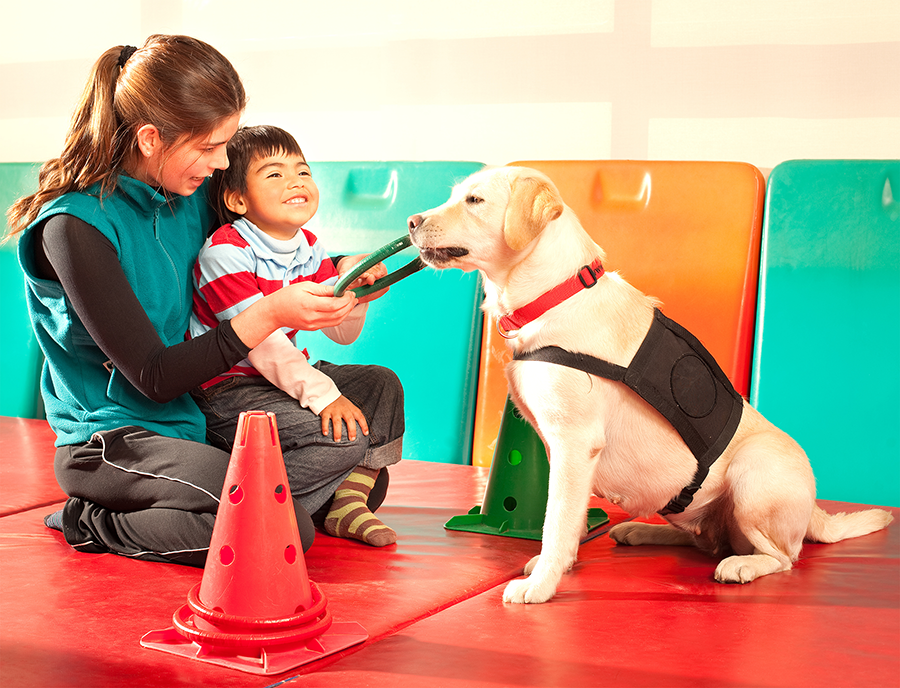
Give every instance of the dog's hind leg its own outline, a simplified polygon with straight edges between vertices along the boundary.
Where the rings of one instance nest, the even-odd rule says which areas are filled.
[[[756,549],[756,553],[748,555],[735,555],[722,560],[717,567],[715,573],[715,579],[722,583],[748,583],[761,576],[784,571],[791,570],[793,562],[790,557],[781,552],[767,541],[764,546]],[[761,534],[757,533],[757,538],[766,539]]]
[[[732,516],[728,525],[730,545],[735,555],[722,559],[715,571],[715,580],[725,583],[746,583],[764,575],[790,570],[799,556],[815,502],[814,478],[803,451],[784,433],[774,430],[750,437],[735,454],[726,475],[733,506]]]
[[[541,553],[537,560],[532,559],[526,568],[527,578],[511,581],[504,590],[503,601],[513,603],[541,603],[550,599],[555,593],[563,574],[571,568],[576,559],[580,538],[583,532],[590,493],[590,479],[599,454],[592,457],[579,455],[579,448],[586,445],[571,441],[564,446],[558,444],[548,447],[550,456],[550,473],[547,509],[544,522]]]
[[[651,524],[632,522],[626,522],[617,525],[610,529],[609,534],[612,539],[619,544],[628,545],[695,546],[695,538],[691,533],[681,530],[670,524]]]
[[[735,504],[735,520],[732,525],[731,546],[735,554],[722,560],[716,568],[715,579],[722,583],[748,583],[761,576],[789,570],[799,557],[809,513],[809,500],[799,494],[790,495],[788,490],[782,490],[780,496],[775,493],[773,502],[760,502],[742,509],[739,503]]]

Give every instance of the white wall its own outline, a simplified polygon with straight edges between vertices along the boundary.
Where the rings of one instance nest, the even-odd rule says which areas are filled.
[[[519,159],[592,159],[597,158],[742,160],[766,170],[789,158],[900,158],[900,4],[895,0],[453,0],[445,2],[414,0],[333,0],[327,3],[290,0],[44,0],[33,3],[4,0],[0,61],[0,162],[42,160],[59,154],[69,116],[93,61],[109,46],[124,43],[140,45],[150,33],[185,33],[207,40],[229,57],[242,75],[250,98],[245,123],[276,123],[294,132],[310,160],[473,160],[496,165]]]

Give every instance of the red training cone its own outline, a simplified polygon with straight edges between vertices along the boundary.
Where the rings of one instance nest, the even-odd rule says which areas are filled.
[[[367,640],[365,629],[353,622],[333,623],[324,595],[308,576],[280,446],[274,414],[251,410],[240,415],[232,452],[201,583],[188,593],[187,603],[173,614],[174,628],[146,633],[141,641],[142,646],[256,674],[277,674]]]

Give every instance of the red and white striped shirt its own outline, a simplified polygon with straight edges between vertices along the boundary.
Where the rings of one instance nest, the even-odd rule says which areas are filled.
[[[335,283],[339,273],[313,233],[301,228],[291,240],[279,240],[268,235],[248,221],[242,218],[216,230],[203,245],[194,269],[194,292],[190,336],[194,337],[235,316],[256,301],[288,285],[306,281],[327,284]],[[254,350],[256,357],[252,363],[253,353],[230,370],[204,384],[204,389],[234,375],[254,376],[263,375],[317,413],[340,394],[328,377],[307,365],[295,365],[291,377],[303,378],[287,382],[284,378],[284,358],[293,356],[286,344],[296,353],[295,331],[284,328]],[[357,337],[364,321],[365,307],[358,307],[344,323],[340,333],[325,332],[332,338],[347,344]],[[332,389],[326,392],[321,389],[309,399],[311,388],[304,393],[301,388],[314,383],[315,373],[328,380]],[[267,371],[276,365],[281,368],[281,379],[274,379]],[[277,355],[280,360],[261,365],[260,357]]]

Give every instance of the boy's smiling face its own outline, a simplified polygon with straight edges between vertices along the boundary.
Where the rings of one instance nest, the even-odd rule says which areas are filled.
[[[243,194],[238,191],[228,191],[225,195],[226,206],[232,211],[243,216],[272,237],[283,240],[291,239],[302,226],[312,218],[318,208],[319,192],[305,159],[300,155],[279,152],[274,155],[252,159],[248,167],[246,183],[247,191]]]

